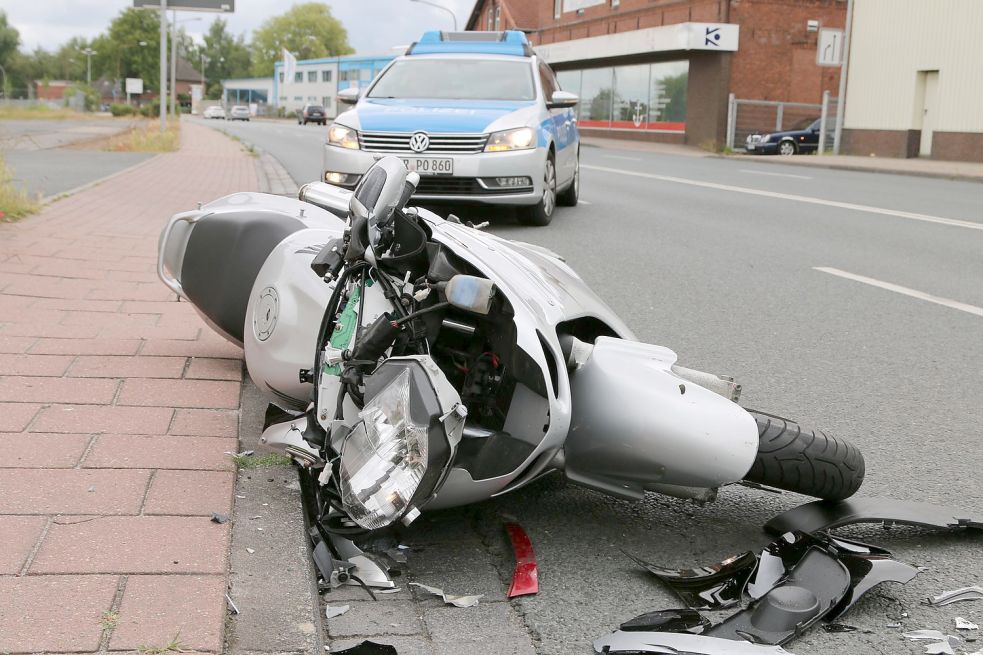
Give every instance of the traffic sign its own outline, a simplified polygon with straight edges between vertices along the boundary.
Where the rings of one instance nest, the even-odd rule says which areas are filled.
[[[167,9],[181,11],[198,11],[228,13],[234,12],[234,8],[235,0],[167,0]],[[159,8],[161,3],[160,0],[133,0],[133,4],[134,8]]]
[[[821,28],[819,32],[817,46],[817,65],[822,66],[841,66],[843,63],[843,51],[844,33],[842,29]]]

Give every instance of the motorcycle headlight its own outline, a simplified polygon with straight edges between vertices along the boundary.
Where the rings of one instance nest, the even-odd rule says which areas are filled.
[[[366,398],[370,398],[359,414],[360,421],[345,438],[341,448],[339,479],[342,504],[349,517],[361,527],[371,530],[382,528],[405,516],[410,521],[419,512],[416,508],[432,496],[460,440],[466,414],[457,393],[429,357],[389,358],[367,381]]]
[[[530,149],[536,147],[536,133],[532,128],[526,127],[496,132],[491,134],[485,148],[485,152],[496,152],[513,150]]]
[[[356,131],[348,127],[333,122],[328,131],[328,144],[349,149],[359,149],[358,137]]]

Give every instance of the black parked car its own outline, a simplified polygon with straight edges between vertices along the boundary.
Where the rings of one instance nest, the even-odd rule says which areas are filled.
[[[809,118],[799,122],[789,130],[766,133],[755,132],[749,135],[746,140],[746,149],[748,153],[792,155],[802,153],[816,152],[818,148],[820,132],[820,119]]]
[[[297,114],[298,124],[305,125],[310,122],[317,123],[321,125],[326,125],[326,114],[323,106],[312,104],[308,104]]]

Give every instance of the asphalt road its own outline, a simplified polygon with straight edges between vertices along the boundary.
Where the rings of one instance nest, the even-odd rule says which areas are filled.
[[[12,171],[12,182],[32,195],[49,196],[57,195],[128,168],[153,156],[153,153],[115,152],[80,149],[82,142],[103,138],[124,130],[130,124],[126,119],[106,119],[88,120],[13,120],[0,122],[0,152]]]
[[[499,235],[541,244],[559,252],[644,340],[673,348],[685,366],[734,375],[744,386],[743,405],[787,416],[853,439],[866,455],[867,478],[861,493],[983,509],[983,185],[935,179],[759,164],[752,158],[717,159],[584,147],[582,205],[560,210],[548,228],[520,227],[507,213],[488,228]],[[508,577],[510,554],[500,545],[503,515],[522,522],[534,542],[540,566],[541,593],[513,602],[541,654],[588,652],[589,642],[639,613],[682,604],[621,554],[620,548],[666,567],[708,564],[769,542],[760,527],[770,517],[807,500],[731,486],[722,490],[716,503],[703,507],[655,495],[635,504],[610,499],[552,478],[509,496],[470,508],[432,514],[405,536],[424,547],[424,568],[434,571],[429,584],[447,583],[457,593],[484,593],[491,585],[477,559],[490,556],[499,574]],[[910,584],[880,586],[841,619],[862,631],[833,635],[816,628],[787,646],[794,653],[923,653],[924,646],[900,638],[906,629],[938,629],[953,635],[955,615],[981,623],[983,601],[930,609],[920,601],[945,590],[983,583],[983,535],[868,526],[842,532],[888,548],[902,561],[926,567]],[[298,182],[316,178],[323,128],[254,122],[221,127],[277,156]],[[459,534],[478,534],[484,550],[434,548]],[[979,643],[964,643],[957,652],[977,651]],[[888,627],[904,613],[902,630]]]

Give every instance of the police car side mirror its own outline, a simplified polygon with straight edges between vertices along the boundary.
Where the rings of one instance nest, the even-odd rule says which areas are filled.
[[[356,104],[360,95],[360,89],[357,87],[350,87],[339,91],[338,90],[337,97],[338,102],[344,104]]]
[[[564,91],[555,91],[547,104],[547,108],[551,109],[560,108],[570,108],[575,107],[579,101],[578,95]]]

